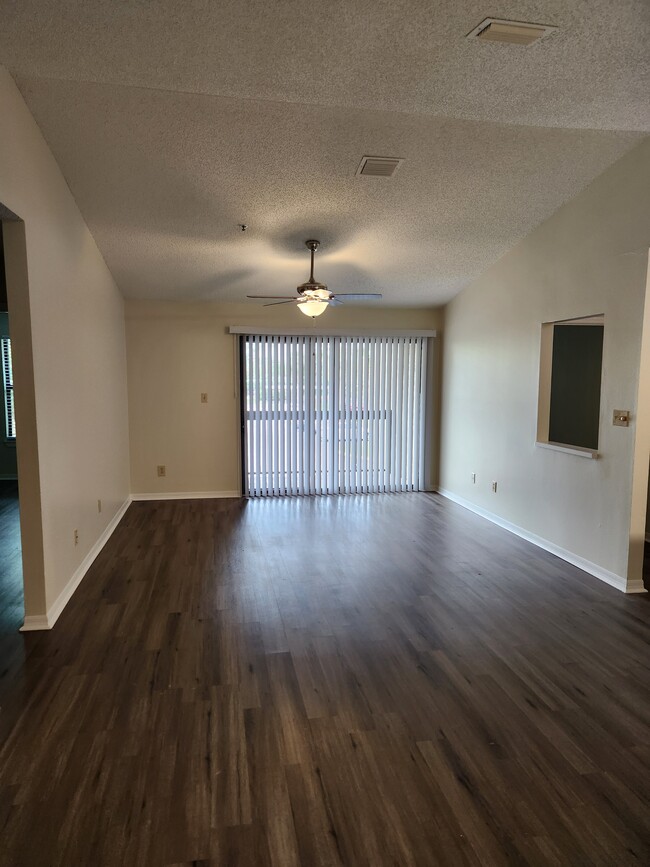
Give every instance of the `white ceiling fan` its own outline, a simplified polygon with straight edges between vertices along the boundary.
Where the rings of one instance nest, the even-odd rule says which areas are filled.
[[[379,299],[383,296],[379,293],[332,293],[326,285],[315,280],[314,275],[314,256],[320,245],[318,240],[311,239],[304,242],[311,253],[311,269],[308,281],[297,286],[297,296],[270,296],[250,295],[246,296],[251,299],[265,299],[271,301],[265,307],[279,304],[296,303],[302,313],[313,318],[323,313],[328,306],[337,306],[344,303],[344,299],[350,301],[360,299]]]

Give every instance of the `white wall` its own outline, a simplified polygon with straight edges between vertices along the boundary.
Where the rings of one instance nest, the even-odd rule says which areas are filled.
[[[140,494],[223,492],[236,496],[240,488],[240,424],[237,388],[237,339],[226,332],[229,325],[259,325],[271,327],[302,327],[305,318],[291,306],[262,309],[260,305],[242,304],[126,302],[132,493]],[[324,316],[337,328],[434,329],[440,326],[440,313],[434,309],[346,308],[340,307],[325,313],[318,326],[325,326]],[[166,478],[155,475],[158,464],[166,465]],[[200,404],[201,392],[208,392],[208,404]]]
[[[637,428],[612,427],[613,409],[630,409],[636,418],[647,258],[650,239],[650,143],[648,139],[605,172],[456,297],[445,310],[440,488],[595,565],[623,586],[627,582],[633,464]],[[599,461],[535,447],[541,322],[605,313],[604,349]],[[498,481],[498,493],[491,493],[491,480]],[[477,474],[476,486],[470,481],[473,471]],[[648,454],[643,462],[647,478]]]
[[[24,222],[4,224],[8,290],[15,364],[18,449],[27,615],[35,618],[52,609],[81,564],[129,495],[129,467],[125,343],[122,299],[48,147],[9,74],[0,67],[0,114],[3,130],[0,140],[0,201]],[[42,558],[30,558],[39,541],[42,533]],[[79,545],[74,546],[73,529],[79,530]],[[102,513],[98,512],[97,500],[102,499]]]

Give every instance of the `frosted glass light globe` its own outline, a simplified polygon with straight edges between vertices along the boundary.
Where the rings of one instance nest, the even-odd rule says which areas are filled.
[[[327,308],[329,306],[327,301],[317,300],[307,300],[303,301],[299,301],[297,307],[305,316],[314,317],[321,315]]]

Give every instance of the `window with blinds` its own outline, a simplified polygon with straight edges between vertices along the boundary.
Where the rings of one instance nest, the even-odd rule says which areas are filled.
[[[251,336],[242,337],[242,388],[246,495],[256,496],[413,491],[424,489],[424,449],[427,339],[423,337]]]
[[[0,346],[2,357],[2,363],[4,394],[6,434],[7,439],[15,439],[16,435],[14,407],[14,393],[11,348],[11,342],[9,337],[2,337],[0,340]]]

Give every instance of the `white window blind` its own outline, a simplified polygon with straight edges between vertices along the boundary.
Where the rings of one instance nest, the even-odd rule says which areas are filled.
[[[0,346],[2,357],[2,366],[3,378],[5,411],[6,435],[7,439],[15,439],[16,435],[14,404],[13,373],[12,368],[11,345],[10,337],[2,337],[0,340]]]
[[[388,492],[422,490],[424,486],[424,448],[427,338],[420,337],[354,337],[249,335],[242,338],[245,485],[248,496]]]

